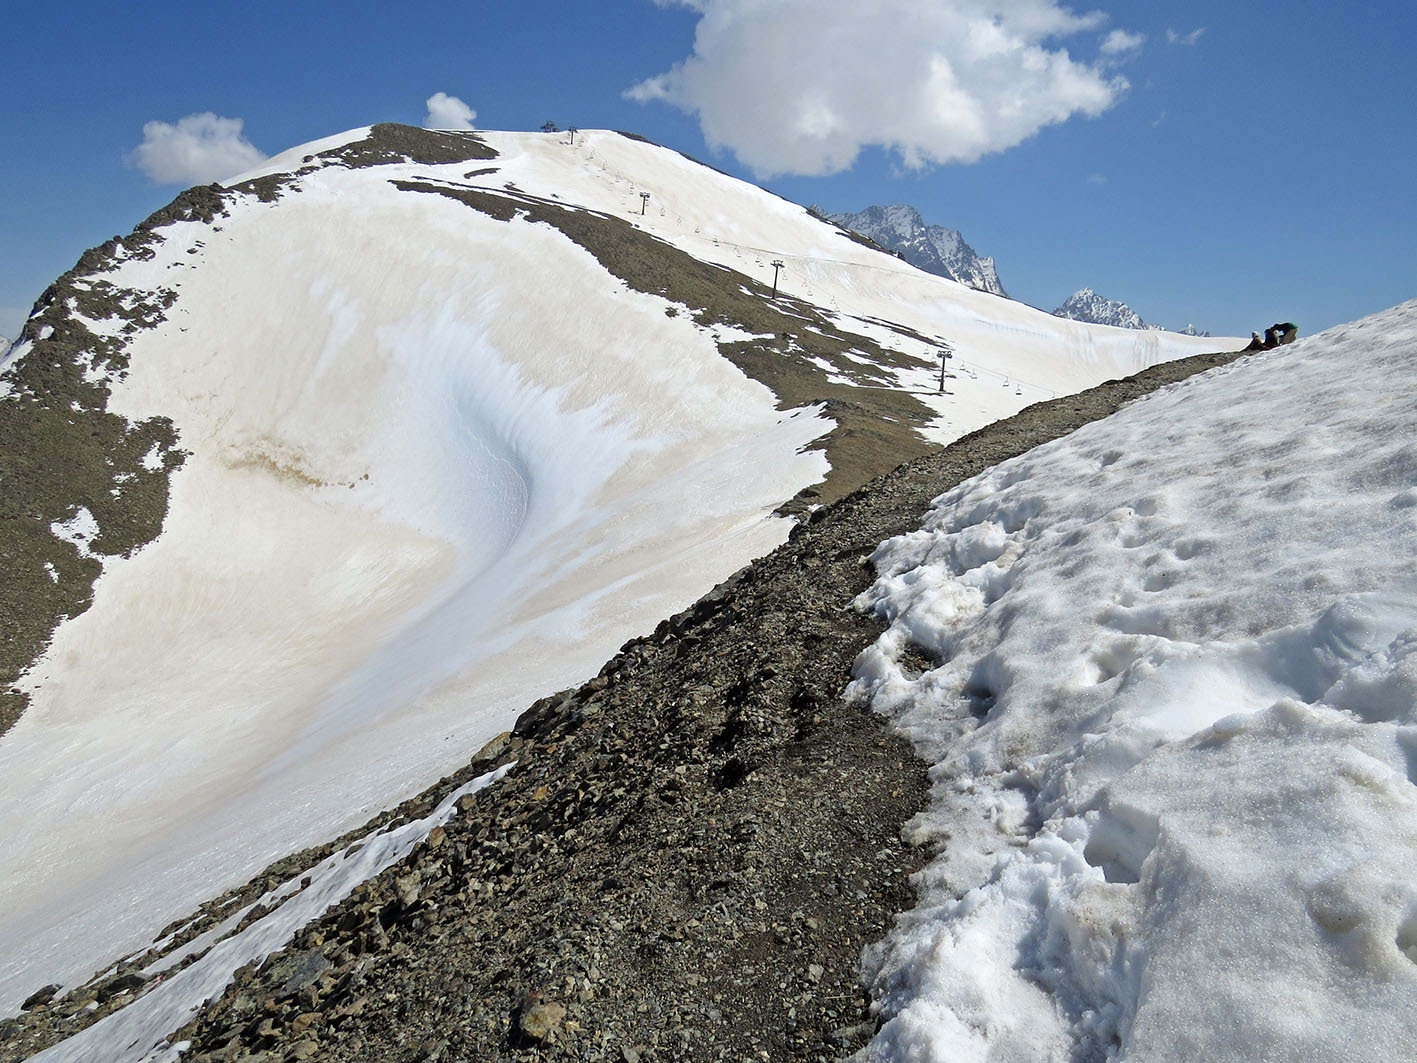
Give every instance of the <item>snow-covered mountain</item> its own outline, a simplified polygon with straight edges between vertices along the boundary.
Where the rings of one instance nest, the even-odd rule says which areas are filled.
[[[622,134],[456,134],[374,126],[295,149],[225,186],[191,190],[124,238],[94,250],[48,291],[0,369],[0,456],[7,731],[0,735],[0,1006],[7,1014],[44,983],[81,980],[160,936],[179,941],[195,906],[291,849],[328,839],[448,771],[540,695],[590,677],[619,645],[786,535],[776,507],[840,494],[928,439],[954,439],[1007,411],[1185,353],[1244,344],[1082,325],[940,280],[850,241],[797,206]],[[907,830],[934,858],[916,878],[920,901],[865,958],[882,1025],[861,1059],[1348,1059],[1408,1060],[1417,987],[1417,651],[1413,458],[1415,302],[1174,386],[944,491],[920,525],[874,550],[879,582],[858,601],[888,627],[857,659],[852,695],[887,716],[934,766],[932,804]],[[453,820],[461,798],[499,785],[495,772],[252,893],[145,978],[136,999],[42,1060],[180,1059],[161,1039],[318,913]],[[755,696],[805,697],[790,675],[754,664],[760,687],[737,690],[736,728],[760,727]],[[219,1029],[223,1059],[276,1015],[251,991],[240,1023]],[[784,911],[783,924],[695,932],[809,938]],[[343,1012],[419,1005],[394,993],[372,993]],[[829,758],[802,785],[851,787]],[[279,1010],[304,1031],[323,1018],[293,999]],[[338,979],[311,937],[303,972]],[[652,787],[671,806],[679,777],[666,761]],[[854,571],[868,546],[848,535],[834,549]],[[445,884],[497,904],[490,881]],[[282,972],[272,983],[293,998],[312,984]],[[533,806],[564,779],[526,779]],[[181,971],[180,957],[246,925]],[[612,734],[590,748],[612,765]]]
[[[832,222],[869,238],[884,248],[898,252],[911,264],[928,272],[953,279],[974,289],[1006,297],[991,257],[980,257],[964,240],[960,232],[937,225],[927,225],[916,208],[903,204],[885,206],[871,206],[857,212],[824,215]]]
[[[1061,305],[1053,311],[1056,316],[1082,322],[1139,330],[1160,327],[1148,324],[1127,304],[1101,296],[1089,288],[1083,288],[1074,293]]]
[[[38,985],[83,979],[280,854],[331,837],[458,766],[533,700],[593,675],[614,650],[788,535],[778,507],[841,495],[898,460],[1024,407],[1170,358],[1243,343],[1095,329],[937,279],[855,243],[802,208],[666,150],[620,134],[441,133],[381,125],[306,144],[225,185],[190,190],[126,237],[95,249],[46,293],[0,370],[7,615],[15,619],[3,651],[0,815],[0,1011],[10,1012]],[[937,385],[944,346],[953,350],[945,389]]]
[[[814,207],[822,217],[901,255],[907,262],[930,273],[956,280],[974,289],[1008,298],[999,280],[993,257],[979,257],[958,231],[938,225],[927,225],[916,208],[904,203],[886,206],[871,206],[856,212],[827,214]],[[1139,330],[1161,330],[1163,326],[1147,323],[1125,303],[1104,298],[1087,287],[1076,292],[1052,313],[1056,316],[1080,322]],[[1210,334],[1189,323],[1178,334],[1205,338]]]
[[[1131,307],[1122,302],[1105,298],[1089,288],[1083,288],[1076,292],[1053,312],[1056,316],[1082,322],[1132,329],[1164,330],[1164,326],[1145,322]],[[1198,337],[1208,337],[1210,332],[1201,330],[1193,324],[1187,324],[1177,334]]]

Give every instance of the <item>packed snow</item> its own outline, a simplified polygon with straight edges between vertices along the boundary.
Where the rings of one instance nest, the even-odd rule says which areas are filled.
[[[361,129],[294,149],[244,177],[299,170],[298,185],[273,204],[239,196],[226,218],[165,226],[153,258],[130,257],[104,278],[119,288],[176,293],[163,322],[130,338],[128,370],[110,380],[112,410],[132,419],[171,416],[188,459],[172,477],[169,514],[157,541],[105,567],[90,610],[61,624],[48,652],[23,679],[31,706],[0,742],[0,817],[0,1015],[47,981],[73,984],[150,941],[157,929],[288,852],[333,837],[457,767],[536,698],[590,677],[616,648],[784,539],[790,526],[771,511],[826,472],[822,453],[804,449],[831,426],[813,410],[778,411],[773,395],[718,355],[714,336],[657,296],[632,291],[557,229],[522,218],[500,222],[443,196],[396,190],[396,178],[522,191],[622,216],[699,257],[766,278],[771,257],[786,259],[782,290],[823,305],[848,327],[924,360],[906,386],[930,391],[937,337],[955,345],[960,379],[937,403],[936,438],[952,438],[1033,401],[1227,342],[1081,326],[953,284],[861,247],[787,202],[667,151],[613,133],[487,135],[497,173],[412,163],[357,169],[304,163],[304,157],[363,137]]]
[[[1187,381],[970,480],[937,498],[921,529],[885,542],[874,555],[880,578],[859,604],[884,616],[890,627],[858,660],[852,689],[911,737],[932,764],[933,804],[909,829],[938,853],[919,878],[920,904],[865,961],[887,1020],[864,1060],[1409,1060],[1417,1057],[1417,447],[1417,301]]]
[[[770,285],[774,277],[773,260],[785,263],[778,277],[778,290],[828,310],[842,328],[923,360],[920,372],[903,372],[899,382],[940,415],[930,438],[946,443],[1037,401],[1072,393],[1110,378],[1128,375],[1155,363],[1202,352],[1241,349],[1249,338],[1199,339],[1172,333],[1150,333],[1067,321],[1019,303],[924,272],[891,255],[865,247],[801,207],[754,185],[729,179],[683,155],[614,133],[579,132],[574,137],[488,132],[481,135],[500,153],[497,173],[480,179],[494,190],[509,180],[528,193],[565,199],[624,218],[702,260],[731,268]],[[952,347],[951,373],[944,395],[937,390],[940,345]],[[574,193],[567,193],[568,174],[573,175]]]

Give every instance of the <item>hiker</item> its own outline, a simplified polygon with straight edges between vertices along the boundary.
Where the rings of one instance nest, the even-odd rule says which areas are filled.
[[[1272,325],[1265,331],[1263,347],[1267,350],[1282,345],[1292,343],[1297,336],[1297,325],[1292,322],[1285,322]]]
[[[1258,333],[1252,331],[1252,336],[1249,345],[1242,350],[1245,352],[1260,350],[1265,348],[1264,342]]]

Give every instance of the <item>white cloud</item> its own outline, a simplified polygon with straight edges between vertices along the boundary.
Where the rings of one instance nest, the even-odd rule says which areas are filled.
[[[1195,46],[1205,31],[1204,26],[1185,33],[1181,33],[1173,29],[1167,29],[1167,42],[1174,45]]]
[[[1098,173],[1090,173],[1086,179],[1086,184],[1094,186],[1102,186],[1107,184],[1107,179],[1105,175]]]
[[[1114,29],[1103,40],[1100,49],[1104,55],[1116,55],[1133,51],[1140,48],[1145,39],[1144,35],[1131,33],[1122,29]]]
[[[242,135],[243,119],[219,117],[209,111],[181,118],[175,125],[153,120],[144,125],[142,141],[126,160],[159,184],[204,184],[222,180],[262,164],[268,158]]]
[[[423,124],[424,128],[437,129],[472,129],[476,114],[463,100],[442,92],[436,92],[426,100],[427,114]]]
[[[1128,86],[1125,80],[1071,57],[1058,40],[1101,27],[1100,12],[1079,16],[1050,0],[884,0],[865,5],[856,0],[676,0],[700,13],[693,54],[669,71],[635,84],[625,95],[640,102],[662,101],[696,113],[709,144],[730,149],[758,174],[827,174],[849,168],[864,146],[880,145],[899,154],[907,168],[974,160],[1017,144],[1043,128],[1079,114],[1096,115],[1108,109]]]

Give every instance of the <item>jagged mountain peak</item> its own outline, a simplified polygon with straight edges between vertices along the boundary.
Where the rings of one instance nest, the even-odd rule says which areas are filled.
[[[1126,303],[1101,296],[1090,288],[1085,287],[1077,291],[1053,312],[1055,316],[1087,323],[1107,325],[1137,330],[1167,331],[1165,326],[1146,322]],[[1210,337],[1210,332],[1198,328],[1194,323],[1189,323],[1177,334],[1195,337]]]
[[[999,280],[994,258],[978,255],[957,230],[926,223],[918,209],[907,203],[871,205],[855,212],[830,213],[814,207],[814,212],[831,222],[867,238],[922,270],[952,279],[976,289],[1008,297]],[[1051,313],[1065,319],[1137,330],[1164,330],[1164,326],[1148,323],[1125,303],[1100,296],[1091,288],[1083,287]],[[1210,334],[1189,323],[1179,334],[1206,338]]]
[[[918,230],[928,228],[919,210],[909,204],[874,205],[845,216],[857,219],[863,219],[878,227],[885,227],[903,237],[912,237]]]
[[[979,256],[958,231],[938,225],[927,225],[917,208],[907,204],[872,205],[856,212],[825,214],[829,221],[867,237],[889,250],[897,252],[909,263],[928,272],[949,278],[976,289],[1008,297],[999,280],[993,258]]]
[[[1101,296],[1090,288],[1085,287],[1078,290],[1053,312],[1055,316],[1081,322],[1140,330],[1159,327],[1149,325],[1127,304]]]

